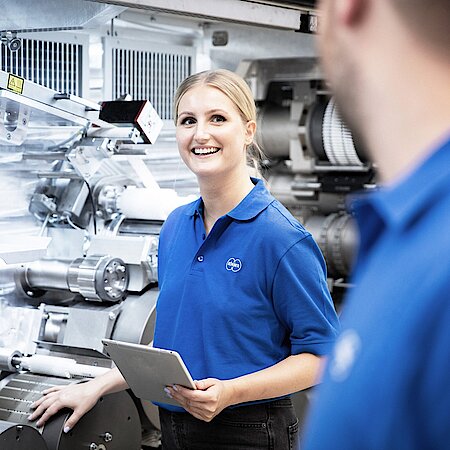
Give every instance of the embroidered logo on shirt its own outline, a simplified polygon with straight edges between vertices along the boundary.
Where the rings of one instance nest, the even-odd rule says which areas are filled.
[[[348,329],[342,333],[335,345],[330,363],[330,374],[333,379],[338,382],[343,381],[349,376],[361,348],[361,341],[359,336],[356,331],[352,329]]]
[[[234,272],[236,272],[240,271],[242,267],[242,263],[240,259],[236,258],[229,258],[227,262],[226,263],[226,270]]]

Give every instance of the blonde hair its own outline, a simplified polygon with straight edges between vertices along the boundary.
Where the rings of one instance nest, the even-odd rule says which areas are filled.
[[[244,123],[257,120],[257,113],[253,95],[248,85],[245,80],[234,72],[224,69],[219,69],[200,72],[188,77],[179,85],[174,97],[174,103],[173,108],[175,125],[177,121],[179,104],[186,92],[195,87],[202,85],[210,86],[218,89],[230,99],[237,107],[242,117]],[[250,167],[256,171],[255,175],[261,178],[260,168],[264,155],[260,147],[254,139],[253,142],[247,146],[247,162]]]

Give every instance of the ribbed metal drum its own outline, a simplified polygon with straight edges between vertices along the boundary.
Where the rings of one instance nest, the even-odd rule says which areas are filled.
[[[41,432],[46,445],[41,449],[56,450],[79,450],[85,448],[93,448],[107,450],[141,450],[141,424],[138,412],[133,400],[126,391],[102,397],[93,409],[83,416],[75,427],[68,433],[63,432],[65,422],[72,412],[66,408],[57,414],[41,429],[32,428],[39,437]],[[35,427],[35,423],[29,421],[28,416],[32,413],[31,404],[41,396],[43,390],[55,385],[65,385],[74,381],[60,378],[42,376],[30,374],[13,374],[0,381],[0,420],[9,423],[29,427]],[[14,449],[41,450],[33,444],[27,447],[10,447]],[[1,449],[11,449],[0,445]]]

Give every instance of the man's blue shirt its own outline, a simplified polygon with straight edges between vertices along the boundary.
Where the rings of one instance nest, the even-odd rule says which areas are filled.
[[[154,346],[179,351],[194,379],[212,378],[229,379],[255,372],[276,364],[290,355],[306,352],[321,355],[327,352],[337,333],[338,322],[326,283],[326,270],[323,258],[312,237],[286,209],[268,193],[262,181],[258,181],[252,190],[234,210],[219,218],[206,238],[202,215],[203,203],[201,199],[177,209],[168,217],[161,232],[158,260],[160,295],[158,299]],[[163,405],[171,410],[183,411],[179,408]]]
[[[346,302],[342,316],[342,332],[333,350],[310,422],[305,447],[309,450],[355,450],[448,449],[450,444],[450,247],[450,141],[448,141],[409,176],[398,184],[357,200],[354,206],[361,233],[361,244],[354,278],[355,286]]]

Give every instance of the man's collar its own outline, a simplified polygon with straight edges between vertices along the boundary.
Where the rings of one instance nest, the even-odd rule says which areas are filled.
[[[429,156],[427,160],[420,165],[416,170],[400,183],[392,187],[380,188],[375,194],[355,199],[354,206],[357,211],[362,207],[370,203],[372,207],[376,211],[386,224],[398,227],[407,227],[411,222],[434,202],[438,199],[442,190],[448,190],[450,181],[450,139],[447,142]]]

